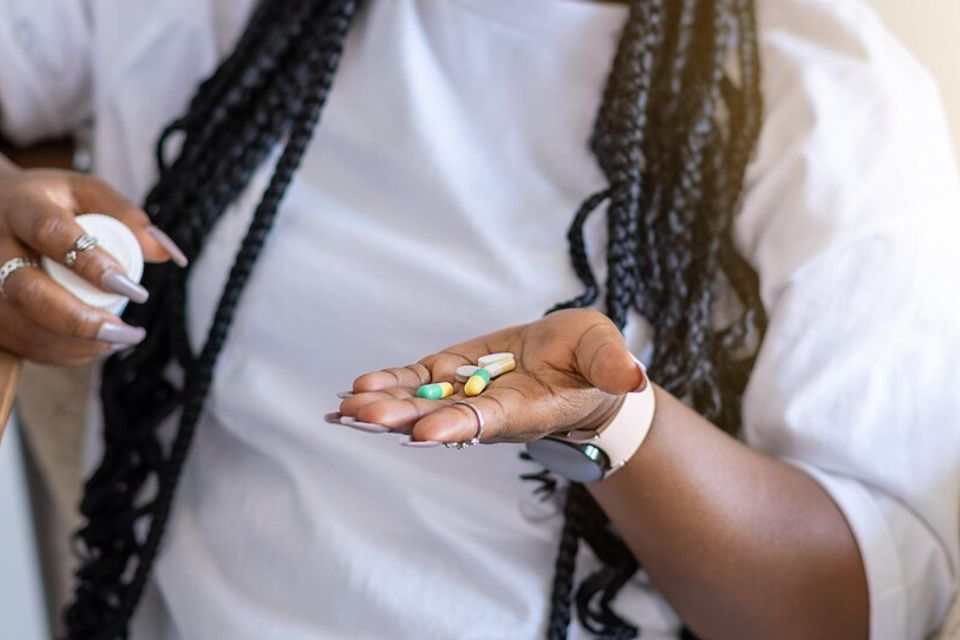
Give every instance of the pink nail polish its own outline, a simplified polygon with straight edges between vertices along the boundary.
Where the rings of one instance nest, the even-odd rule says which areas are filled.
[[[156,226],[151,225],[144,230],[166,251],[176,265],[182,268],[188,266],[188,259],[184,253],[168,235]]]
[[[641,392],[645,390],[648,384],[648,378],[645,365],[634,355],[632,353],[631,355],[635,362],[643,377],[641,384],[632,391],[636,393]]]
[[[353,396],[355,394],[351,391],[341,391],[336,393],[336,396],[341,399],[345,399]]]
[[[97,340],[113,344],[117,344],[125,346],[135,345],[143,341],[146,336],[146,330],[140,327],[135,327],[124,323],[106,322],[101,325],[97,335]]]
[[[102,277],[102,285],[105,290],[124,296],[136,303],[141,303],[146,302],[149,297],[148,291],[142,286],[123,273],[115,271],[109,271]]]
[[[399,445],[412,448],[433,448],[441,446],[443,443],[428,440],[426,441],[415,441],[407,437],[399,441]]]
[[[361,421],[349,416],[342,416],[340,419],[340,424],[362,431],[369,433],[386,433],[391,430],[387,427],[382,425]]]

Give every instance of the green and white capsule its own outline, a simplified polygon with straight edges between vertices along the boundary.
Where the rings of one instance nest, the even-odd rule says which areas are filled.
[[[448,382],[442,382],[438,383],[433,383],[422,385],[417,389],[417,397],[426,399],[437,400],[445,398],[453,394],[454,390],[452,384]]]

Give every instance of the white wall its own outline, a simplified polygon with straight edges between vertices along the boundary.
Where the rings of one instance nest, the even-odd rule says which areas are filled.
[[[960,0],[870,0],[883,17],[886,23],[914,53],[927,68],[931,70],[938,81],[951,123],[956,151],[960,158]],[[833,0],[841,3],[845,0]]]

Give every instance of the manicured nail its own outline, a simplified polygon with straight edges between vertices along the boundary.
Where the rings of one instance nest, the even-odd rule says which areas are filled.
[[[122,351],[130,347],[129,345],[119,344],[114,344],[113,346],[109,347],[107,351],[104,352],[104,357],[109,357],[113,355],[118,352]]]
[[[382,425],[360,421],[350,416],[342,416],[340,419],[340,424],[362,431],[369,433],[385,433],[390,431],[390,429]]]
[[[429,440],[425,441],[414,441],[408,437],[400,440],[399,443],[402,446],[414,448],[433,448],[441,446],[442,442],[433,441]]]
[[[331,424],[340,424],[341,413],[337,412],[327,413],[324,417],[324,421]]]
[[[97,335],[97,340],[114,344],[128,346],[140,343],[146,336],[146,330],[140,327],[136,327],[122,323],[106,322],[100,328]]]
[[[635,355],[631,354],[635,362],[643,377],[642,381],[638,387],[633,390],[633,392],[641,392],[645,390],[648,384],[648,379],[645,366]]]
[[[184,253],[168,235],[156,226],[150,225],[145,230],[168,254],[176,265],[182,268],[187,266],[189,261]]]
[[[117,271],[110,271],[102,278],[102,285],[105,290],[127,297],[134,302],[139,303],[145,302],[149,297],[148,291],[142,286],[135,282],[126,275]]]
[[[345,399],[353,396],[355,394],[351,391],[341,391],[336,393],[336,396],[341,399]]]

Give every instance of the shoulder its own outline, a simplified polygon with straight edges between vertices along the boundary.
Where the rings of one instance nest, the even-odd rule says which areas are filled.
[[[758,0],[758,21],[764,77],[765,121],[755,156],[748,171],[744,207],[735,226],[736,241],[761,274],[765,304],[772,307],[783,288],[797,272],[833,253],[879,235],[889,238],[888,251],[901,254],[912,252],[927,234],[904,234],[905,228],[955,228],[960,202],[960,184],[947,123],[935,81],[883,24],[877,14],[861,0]]]

